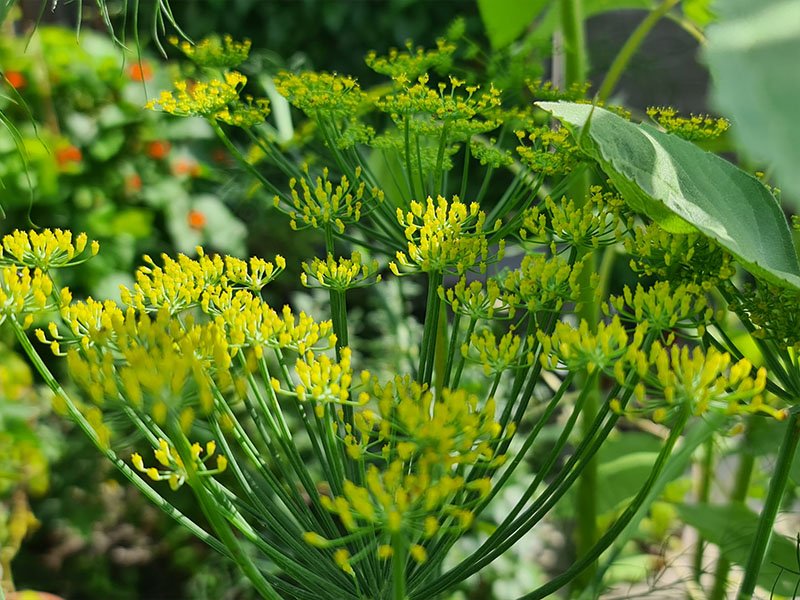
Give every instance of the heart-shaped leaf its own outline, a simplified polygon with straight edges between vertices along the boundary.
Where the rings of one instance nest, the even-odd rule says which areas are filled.
[[[635,211],[644,213],[670,232],[684,232],[696,229],[715,240],[735,256],[743,267],[773,284],[800,289],[800,266],[787,221],[776,199],[759,180],[718,156],[700,149],[694,144],[645,124],[634,124],[604,109],[585,104],[541,102],[539,105],[571,128],[583,151],[597,162]]]

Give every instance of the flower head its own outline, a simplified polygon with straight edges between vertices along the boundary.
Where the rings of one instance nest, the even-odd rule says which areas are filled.
[[[236,71],[225,73],[222,80],[218,79],[213,79],[207,82],[194,82],[178,81],[174,83],[175,91],[162,91],[157,100],[151,100],[146,104],[146,108],[153,109],[158,109],[173,115],[186,116],[198,115],[214,119],[221,111],[228,111],[228,106],[238,101],[239,94],[246,81],[246,77]]]
[[[455,195],[451,202],[440,196],[435,201],[429,196],[425,205],[412,200],[408,213],[397,208],[397,221],[404,229],[407,245],[407,252],[396,252],[397,261],[389,264],[395,274],[399,275],[401,269],[413,271],[434,272],[451,271],[462,274],[478,265],[483,272],[489,257],[489,245],[484,227],[486,217],[477,203],[466,205]],[[496,257],[502,257],[503,248],[502,241]],[[494,231],[501,225],[497,222]]]
[[[81,233],[73,239],[72,233],[68,231],[44,229],[40,232],[33,231],[25,232],[18,230],[3,237],[0,249],[0,264],[7,264],[25,266],[46,272],[50,269],[64,267],[81,263],[99,252],[99,245],[96,241],[88,245],[88,239],[85,233]]]
[[[234,41],[231,35],[225,34],[221,39],[219,35],[211,35],[194,44],[187,41],[179,41],[176,36],[169,39],[170,43],[178,48],[182,53],[199,66],[214,68],[233,68],[245,61],[248,57],[252,42],[248,39],[241,42]]]

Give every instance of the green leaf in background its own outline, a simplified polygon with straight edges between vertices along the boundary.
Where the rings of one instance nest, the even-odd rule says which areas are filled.
[[[677,506],[679,516],[686,523],[697,529],[704,539],[718,546],[721,555],[733,563],[742,565],[746,562],[755,533],[758,515],[742,505],[711,505],[707,504],[689,505],[683,504]],[[774,589],[774,593],[779,596],[792,597],[798,576],[786,570],[798,571],[800,567],[797,563],[796,543],[780,535],[774,535],[758,579],[758,585],[768,590]]]
[[[712,75],[712,99],[717,108],[734,122],[732,132],[740,147],[748,156],[773,168],[776,180],[787,193],[787,200],[793,201],[795,208],[800,208],[800,131],[800,121],[797,112],[800,84],[797,65],[800,58],[800,0],[718,0],[715,5],[719,21],[707,29],[708,43],[704,53]]]
[[[487,36],[493,49],[500,49],[508,45],[520,36],[548,4],[549,0],[478,0],[478,6],[481,18],[483,22]]]
[[[800,289],[800,267],[788,223],[776,199],[759,180],[716,155],[702,150],[692,143],[660,131],[646,124],[636,125],[606,110],[585,104],[541,102],[540,106],[571,127],[584,152],[597,161],[634,210],[645,214],[671,232],[690,231],[693,227],[715,240],[735,256],[743,267],[773,284]]]

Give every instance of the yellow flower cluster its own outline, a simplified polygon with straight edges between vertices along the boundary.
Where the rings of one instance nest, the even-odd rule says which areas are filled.
[[[376,204],[383,201],[384,193],[376,188],[369,190],[370,205],[362,211],[367,190],[365,181],[351,182],[344,174],[337,185],[328,179],[329,172],[327,168],[313,180],[309,174],[308,165],[302,165],[305,176],[299,180],[293,178],[289,181],[291,200],[285,200],[276,195],[273,204],[289,216],[291,227],[296,230],[308,227],[323,228],[330,226],[340,233],[344,233],[347,223],[357,223],[364,214],[374,209]],[[355,170],[355,177],[360,179],[361,171],[360,167]]]
[[[175,91],[162,91],[158,99],[149,100],[145,106],[149,109],[158,109],[173,115],[184,116],[196,115],[213,119],[222,111],[226,111],[229,105],[238,101],[239,93],[247,81],[245,76],[237,72],[224,73],[223,80],[213,79],[208,82],[199,81],[195,82],[178,81],[174,83]]]
[[[492,331],[485,329],[478,333],[472,334],[469,344],[463,344],[461,351],[464,357],[483,366],[483,371],[486,376],[498,376],[509,370],[529,367],[533,365],[534,355],[532,351],[520,352],[523,345],[523,339],[510,331],[506,333],[498,340]],[[533,344],[533,337],[529,336],[526,346],[530,348]]]
[[[501,291],[500,287],[495,280],[490,279],[484,284],[477,280],[467,283],[466,277],[462,276],[452,288],[446,289],[440,288],[439,296],[450,304],[454,313],[460,313],[474,319],[481,319],[488,320],[500,318],[513,318],[516,309],[512,303],[513,299]]]
[[[438,69],[445,69],[452,63],[452,56],[455,51],[456,46],[439,37],[436,41],[436,50],[426,50],[422,47],[414,47],[412,42],[408,41],[405,46],[406,50],[402,51],[395,48],[390,49],[388,55],[379,57],[375,51],[370,51],[365,58],[365,62],[370,68],[378,73],[389,76],[393,78],[404,75],[409,78],[413,78],[428,72],[431,68]]]
[[[376,399],[379,415],[368,408],[357,414],[355,422],[360,437],[361,453],[353,452],[350,456],[361,457],[376,443],[384,443],[380,456],[372,455],[371,460],[383,460],[385,468],[373,463],[367,466],[363,486],[346,480],[341,497],[322,498],[323,505],[338,516],[347,530],[353,533],[365,527],[377,531],[379,539],[388,540],[395,535],[404,535],[412,539],[431,538],[444,526],[458,530],[470,528],[474,517],[470,508],[489,493],[492,483],[487,476],[470,477],[469,469],[481,464],[497,466],[504,461],[493,450],[501,433],[501,426],[494,420],[495,404],[492,399],[481,406],[477,397],[462,390],[442,390],[436,399],[431,391],[407,377],[398,377],[383,385],[371,378],[368,397]],[[328,546],[336,543],[310,531],[305,537],[307,542],[316,546]],[[387,543],[377,548],[380,559],[388,558],[392,553]],[[425,560],[425,548],[412,552],[412,558],[420,562]],[[351,429],[348,443],[356,445],[356,436]]]
[[[780,345],[786,347],[792,347],[796,350],[800,350],[800,293],[795,290],[774,286],[759,280],[755,285],[750,285],[745,287],[740,297],[733,297],[729,307],[756,328],[752,335],[757,338],[774,340]]]
[[[232,126],[246,129],[262,123],[270,112],[269,100],[262,98],[254,99],[250,96],[246,96],[244,101],[236,101],[223,108],[214,114],[212,118]]]
[[[129,309],[122,319],[110,319],[113,332],[108,336],[114,343],[72,346],[67,353],[68,366],[72,376],[95,404],[101,407],[107,405],[116,406],[122,398],[135,409],[151,416],[159,424],[164,424],[170,414],[179,418],[186,427],[190,426],[196,409],[205,414],[212,409],[214,389],[212,377],[216,380],[215,386],[223,389],[233,384],[231,371],[231,351],[223,328],[217,323],[194,324],[189,318],[185,325],[164,310],[159,311],[154,317]],[[81,311],[78,303],[76,312]]]
[[[516,150],[522,161],[526,165],[535,173],[540,173],[548,176],[563,175],[572,171],[580,161],[582,156],[569,131],[563,127],[553,129],[548,126],[535,127],[528,131],[519,130],[515,132],[519,142]]]
[[[294,392],[282,391],[279,380],[273,378],[271,383],[276,392],[286,394],[291,393],[301,402],[310,402],[314,407],[318,417],[322,418],[326,404],[346,405],[362,405],[368,400],[367,396],[362,395],[357,402],[350,400],[350,389],[353,377],[351,365],[351,350],[345,347],[340,350],[340,359],[336,361],[323,354],[316,354],[310,350],[295,362],[295,370],[299,383],[294,386]],[[365,372],[364,377],[369,377]]]
[[[44,229],[40,232],[34,231],[27,232],[18,230],[3,237],[0,249],[0,264],[25,266],[46,272],[52,268],[58,268],[78,264],[97,254],[100,245],[95,241],[88,245],[88,239],[85,233],[79,234],[74,240],[70,231]]]
[[[398,251],[396,255],[397,261],[388,264],[395,275],[400,275],[400,268],[409,271],[436,272],[452,271],[460,275],[471,269],[478,263],[481,271],[485,271],[486,262],[489,258],[489,249],[486,234],[492,231],[484,231],[485,216],[477,203],[465,204],[456,196],[449,202],[441,196],[435,201],[429,196],[425,205],[415,201],[410,202],[410,212],[404,213],[401,208],[397,208],[397,220],[404,230],[408,245],[407,253]],[[501,240],[496,258],[500,258],[503,254],[504,244]],[[500,220],[495,224],[494,232],[500,227]]]
[[[152,467],[145,467],[143,457],[138,453],[132,453],[131,461],[136,469],[147,474],[153,481],[160,481],[167,480],[172,490],[176,490],[185,482],[187,475],[186,466],[175,450],[166,440],[159,438],[159,448],[153,450],[155,457],[162,468]],[[201,459],[204,448],[196,441],[190,448],[191,457],[198,475],[207,477],[221,473],[227,469],[227,458],[221,454],[216,456],[216,468],[208,469],[205,464],[216,453],[216,444],[213,440],[205,444],[205,457]]]
[[[735,272],[732,256],[712,239],[699,233],[687,234],[675,234],[665,231],[654,222],[644,227],[636,227],[631,234],[624,239],[625,250],[632,256],[630,265],[635,272],[650,276],[654,275],[677,284],[691,282],[699,285],[705,290],[709,290],[721,281],[729,279]]]
[[[753,413],[765,413],[779,419],[785,418],[786,413],[764,403],[762,395],[766,386],[766,370],[762,367],[752,376],[753,365],[746,359],[733,363],[729,354],[723,353],[712,347],[705,352],[699,347],[691,347],[674,345],[666,349],[656,342],[651,349],[647,361],[651,366],[643,375],[643,383],[636,386],[636,396],[640,408],[630,408],[630,412],[651,412],[654,420],[658,422],[664,421],[680,406],[690,405],[694,415],[701,415],[713,409],[720,410],[728,414]],[[647,393],[661,398],[648,399]]]
[[[179,41],[177,37],[170,37],[169,42],[199,66],[213,68],[230,68],[235,67],[247,60],[251,46],[251,41],[247,39],[241,42],[234,41],[231,35],[226,34],[221,38],[217,35],[208,36],[195,44],[185,41]]]
[[[418,118],[408,123],[419,133],[434,135],[439,133],[446,127],[449,141],[466,140],[475,135],[496,129],[501,123],[497,118],[496,108],[500,106],[500,91],[492,85],[485,91],[478,92],[480,86],[465,86],[466,95],[456,92],[466,83],[451,76],[449,90],[447,84],[439,83],[435,88],[429,87],[429,76],[426,74],[419,77],[414,85],[408,85],[408,78],[403,75],[395,77],[395,81],[402,87],[400,92],[387,95],[375,103],[378,109],[389,114],[396,122],[406,124],[406,118],[413,115]],[[423,115],[427,115],[430,119],[418,119]]]
[[[320,72],[312,72],[308,71],[297,74],[282,72],[277,75],[274,81],[277,91],[285,97],[290,103],[298,108],[311,118],[327,117],[337,119],[348,119],[358,114],[367,103],[368,97],[361,89],[357,81],[352,77]]]
[[[609,301],[610,306],[614,308],[620,316],[632,322],[646,322],[652,330],[665,331],[678,327],[699,329],[699,336],[703,333],[703,324],[712,318],[713,310],[709,307],[700,287],[695,284],[681,284],[674,286],[668,282],[658,282],[646,289],[639,283],[633,293],[628,286],[624,287],[622,296],[612,296]],[[604,305],[603,310],[608,313],[608,306]]]
[[[378,261],[373,261],[368,264],[363,263],[360,253],[354,251],[349,259],[341,257],[335,258],[330,253],[325,261],[315,257],[311,263],[303,262],[302,266],[303,272],[300,276],[302,284],[307,287],[318,287],[341,291],[369,286],[381,281],[381,276],[378,272]]]
[[[287,304],[279,314],[259,297],[246,290],[233,291],[229,289],[222,290],[210,290],[201,301],[201,309],[222,321],[225,325],[228,337],[233,347],[253,350],[257,358],[261,358],[265,348],[282,349],[290,349],[304,355],[310,349],[321,350],[335,346],[336,338],[333,334],[331,321],[318,322],[303,312],[296,316]]]
[[[30,326],[36,313],[44,310],[48,307],[49,297],[53,289],[52,280],[37,268],[32,272],[28,267],[2,266],[0,270],[0,325],[8,318],[21,321],[22,326],[26,328]]]
[[[563,197],[559,203],[548,196],[545,200],[544,207],[536,206],[527,210],[524,215],[523,228],[519,233],[524,240],[531,233],[535,239],[543,239],[550,234],[553,244],[553,252],[557,251],[555,244],[564,243],[572,247],[592,249],[618,242],[621,237],[619,212],[625,205],[622,198],[612,193],[604,193],[599,186],[592,186],[587,202],[581,207],[577,207],[574,201]]]
[[[165,306],[173,315],[201,304],[206,312],[215,295],[223,295],[239,286],[258,292],[285,269],[285,259],[278,254],[274,263],[255,257],[247,261],[228,256],[224,260],[219,256],[209,257],[198,247],[198,259],[192,259],[180,253],[176,259],[162,254],[163,266],[159,266],[147,255],[143,258],[147,264],[137,269],[135,285],[132,290],[121,287],[121,299],[127,305],[143,311],[156,311]]]
[[[509,303],[523,308],[532,313],[543,311],[558,312],[565,302],[575,302],[579,300],[582,292],[579,279],[583,266],[582,260],[572,266],[565,258],[559,256],[549,257],[542,254],[529,254],[523,258],[520,268],[509,272],[501,280],[502,287],[506,292]]]
[[[645,324],[639,324],[631,335],[616,315],[609,323],[601,322],[597,325],[596,331],[591,331],[586,321],[582,320],[577,328],[565,322],[558,322],[552,335],[548,336],[541,332],[537,333],[543,349],[541,360],[543,367],[550,370],[565,368],[572,372],[587,370],[590,374],[596,371],[609,371],[613,369],[613,373],[619,383],[623,383],[625,375],[632,365],[638,365],[637,361],[641,358],[637,353],[641,346],[644,338]]]
[[[678,114],[677,110],[671,107],[648,107],[646,113],[666,131],[688,140],[695,141],[714,139],[723,134],[730,126],[730,122],[724,118],[715,118],[708,115],[696,115],[692,114],[688,117],[683,117]]]

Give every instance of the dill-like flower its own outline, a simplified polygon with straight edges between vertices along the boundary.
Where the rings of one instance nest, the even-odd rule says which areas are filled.
[[[383,192],[376,188],[368,190],[364,181],[351,181],[344,175],[336,185],[328,179],[329,173],[327,168],[323,169],[322,174],[312,179],[307,163],[302,167],[306,176],[298,180],[293,178],[289,181],[291,200],[284,199],[276,195],[274,199],[275,206],[290,217],[290,226],[297,231],[308,227],[321,228],[331,227],[339,233],[344,233],[347,224],[358,222],[362,216],[375,208],[377,204],[383,201]],[[361,172],[360,167],[355,169],[355,177],[359,179]],[[365,206],[365,200],[372,200]]]
[[[542,254],[531,254],[524,257],[519,269],[511,271],[502,278],[501,285],[508,295],[508,301],[516,306],[521,307],[532,313],[542,311],[555,312],[560,311],[565,302],[576,302],[581,298],[582,292],[579,280],[583,265],[582,260],[572,266],[565,258],[559,256],[547,257]]]
[[[26,232],[18,230],[3,237],[0,249],[0,264],[25,266],[45,272],[53,268],[60,268],[82,263],[99,252],[99,245],[95,240],[89,245],[87,235],[83,232],[73,239],[72,233],[68,231],[44,229],[40,232],[30,231]]]
[[[50,294],[53,288],[52,280],[37,268],[33,272],[27,267],[5,266],[0,268],[0,325],[8,318],[19,320],[21,316],[22,326],[28,328],[33,320],[35,314],[44,310],[48,307]]]
[[[532,207],[525,212],[523,218],[523,228],[519,233],[524,240],[530,235],[537,239],[545,239],[550,236],[553,243],[552,251],[556,252],[555,244],[564,243],[571,247],[587,249],[594,249],[616,243],[621,238],[619,212],[624,206],[624,201],[617,195],[604,191],[598,186],[593,186],[590,191],[590,195],[586,203],[580,208],[576,207],[575,202],[564,197],[558,203],[548,196],[544,201],[544,211],[541,206]]]
[[[522,368],[527,368],[533,365],[534,355],[531,351],[522,352],[524,339],[510,331],[506,333],[498,340],[494,334],[487,328],[478,333],[472,334],[469,344],[464,344],[461,349],[462,355],[469,360],[482,365],[483,371],[486,376],[498,376],[507,371]],[[530,348],[534,342],[531,335],[527,341],[526,347]]]
[[[444,528],[457,531],[469,528],[474,518],[471,508],[489,493],[492,484],[488,477],[469,477],[470,469],[481,464],[494,464],[501,460],[492,450],[502,430],[494,418],[495,403],[491,400],[481,406],[477,397],[462,390],[442,390],[435,400],[430,390],[407,377],[397,377],[384,385],[371,377],[366,394],[377,402],[379,415],[367,408],[356,415],[356,427],[361,438],[359,443],[350,429],[351,444],[360,444],[361,450],[350,455],[360,460],[369,459],[363,485],[345,481],[342,495],[331,498],[321,497],[323,506],[337,515],[348,531],[374,530],[378,538],[378,558],[385,559],[393,554],[389,542],[393,536],[402,535],[408,539],[431,538]],[[337,540],[329,540],[317,533],[307,532],[303,539],[315,547],[335,547],[341,543]],[[427,556],[422,546],[411,554],[413,559],[421,563]],[[373,454],[371,449],[381,443],[380,454]]]
[[[300,276],[302,284],[307,287],[318,287],[342,291],[369,286],[381,281],[381,276],[378,272],[378,261],[373,261],[368,264],[362,262],[361,253],[353,252],[350,258],[335,258],[330,253],[325,261],[315,257],[311,263],[303,262],[302,266],[303,272]]]
[[[239,93],[247,81],[245,76],[237,72],[224,73],[223,80],[213,79],[208,82],[194,82],[178,81],[174,83],[175,91],[162,91],[158,99],[149,100],[146,105],[146,109],[161,110],[170,114],[181,116],[188,116],[197,115],[213,119],[222,111],[228,111],[228,106],[238,101]]]
[[[470,154],[478,160],[481,165],[490,167],[495,169],[510,166],[514,163],[514,159],[510,151],[504,150],[496,145],[496,139],[490,139],[487,143],[477,140],[470,141]]]
[[[792,347],[796,350],[800,350],[800,292],[768,284],[759,280],[755,285],[747,285],[740,294],[733,295],[729,307],[743,319],[749,322],[757,328],[752,335],[758,338],[773,340],[785,347]]]
[[[548,336],[539,331],[538,337],[543,349],[541,357],[542,365],[547,369],[565,368],[572,372],[586,370],[589,374],[597,370],[611,372],[621,384],[624,380],[624,376],[628,369],[623,367],[623,361],[633,364],[636,357],[636,352],[641,346],[646,325],[640,324],[631,336],[616,315],[609,323],[601,322],[597,325],[596,331],[591,331],[586,321],[582,320],[577,328],[565,322],[558,322],[552,335]]]
[[[514,132],[520,142],[516,149],[522,162],[534,172],[549,176],[569,174],[583,158],[568,129],[561,127],[554,129],[547,125]]]
[[[555,86],[552,81],[544,81],[540,78],[526,81],[526,86],[536,101],[565,101],[576,102],[585,98],[591,84],[578,82],[571,84],[569,88],[562,90]]]
[[[656,342],[651,349],[647,359],[648,369],[639,374],[644,381],[635,388],[638,407],[632,407],[629,411],[650,413],[656,422],[666,421],[672,413],[688,403],[693,415],[701,415],[713,409],[722,411],[727,414],[764,413],[779,419],[785,418],[786,413],[764,403],[762,395],[766,386],[766,370],[762,367],[752,376],[752,364],[745,358],[733,364],[729,354],[723,353],[712,347],[705,352],[699,347],[692,347],[674,345],[666,349]]]
[[[479,281],[472,281],[468,283],[466,277],[462,276],[453,287],[448,289],[439,288],[439,296],[451,305],[453,312],[462,314],[476,320],[480,319],[487,320],[502,318],[513,318],[515,310],[514,304],[517,300],[503,293],[495,280],[489,279],[485,285]]]
[[[730,122],[724,118],[717,118],[706,115],[696,115],[692,114],[688,117],[683,117],[679,115],[676,109],[669,107],[648,107],[646,113],[667,132],[691,141],[696,141],[714,139],[723,134],[730,126]]]
[[[251,42],[248,38],[241,42],[234,41],[231,35],[226,34],[221,38],[217,35],[211,35],[194,44],[187,41],[179,41],[177,37],[170,37],[169,42],[176,47],[186,56],[198,65],[203,67],[218,68],[233,68],[247,60],[251,46]]]
[[[464,87],[465,95],[459,91],[465,82],[451,76],[449,88],[447,84],[441,82],[434,88],[428,85],[430,77],[426,74],[419,77],[414,84],[408,86],[408,79],[403,76],[395,77],[396,82],[402,87],[399,92],[387,95],[375,103],[378,109],[389,114],[398,125],[409,125],[415,132],[427,135],[446,135],[448,142],[467,140],[475,135],[496,129],[501,123],[496,117],[496,109],[500,104],[500,91],[491,85],[487,90],[482,90],[477,86],[468,86]]]
[[[163,438],[159,438],[159,447],[154,450],[154,455],[160,467],[145,467],[143,457],[138,453],[131,454],[131,461],[136,469],[147,474],[149,478],[155,481],[168,480],[171,490],[176,490],[185,482],[187,475],[186,466],[174,448]],[[221,473],[227,469],[227,460],[225,456],[216,454],[215,468],[209,468],[205,465],[216,452],[216,445],[215,441],[208,441],[204,448],[197,442],[193,443],[190,449],[191,457],[198,475],[202,477],[207,477]],[[205,449],[205,458],[200,457]]]
[[[646,289],[641,284],[637,285],[636,290],[632,292],[628,286],[624,287],[622,296],[611,296],[609,303],[623,319],[636,323],[646,322],[652,328],[658,331],[666,331],[677,328],[698,330],[698,335],[702,335],[705,323],[712,317],[713,311],[708,305],[701,287],[695,284],[683,284],[675,285],[661,281]],[[603,305],[604,313],[609,314],[608,306]]]
[[[321,72],[308,71],[297,74],[282,72],[277,75],[274,81],[277,91],[285,97],[290,103],[298,108],[311,118],[329,117],[335,119],[348,119],[357,115],[368,100],[368,96],[361,90],[357,80],[351,77]]]
[[[729,279],[735,272],[732,256],[713,240],[699,233],[685,234],[675,234],[667,232],[654,223],[633,229],[632,234],[625,237],[624,242],[627,252],[632,256],[630,264],[633,271],[647,275],[654,275],[677,284],[684,283],[696,283],[707,291],[722,281]]]
[[[270,112],[269,101],[264,98],[254,99],[250,96],[246,96],[244,101],[234,101],[214,114],[213,118],[227,124],[232,126],[246,129],[262,123]]]
[[[402,76],[409,78],[415,78],[433,69],[446,71],[452,63],[452,56],[456,49],[455,45],[440,37],[436,42],[436,49],[426,50],[422,47],[415,47],[410,40],[406,42],[405,51],[401,51],[395,48],[391,48],[386,56],[378,56],[375,51],[370,51],[365,58],[365,62],[370,68],[378,73],[394,78]]]
[[[412,200],[409,213],[397,208],[397,220],[404,230],[408,245],[407,253],[397,251],[397,262],[392,262],[388,265],[396,275],[400,275],[400,268],[409,271],[436,272],[451,271],[461,275],[479,263],[480,270],[484,272],[489,255],[489,249],[484,228],[485,216],[477,203],[466,205],[455,195],[451,202],[440,196],[435,201],[429,196],[425,205]],[[496,258],[502,257],[504,246],[502,242]],[[495,231],[500,225],[499,220],[495,225]]]

